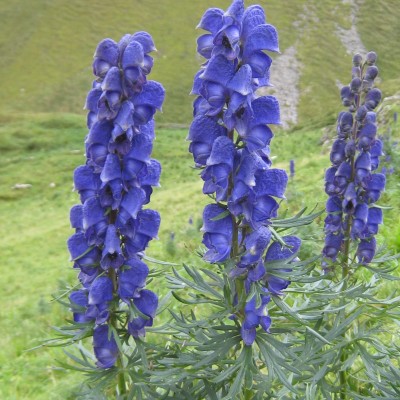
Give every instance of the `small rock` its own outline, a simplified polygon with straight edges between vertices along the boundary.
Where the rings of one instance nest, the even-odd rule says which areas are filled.
[[[32,187],[32,185],[30,184],[16,183],[13,187],[12,185],[12,189],[27,189]]]
[[[50,188],[52,188],[56,187],[56,184],[53,182],[52,181],[49,185]]]

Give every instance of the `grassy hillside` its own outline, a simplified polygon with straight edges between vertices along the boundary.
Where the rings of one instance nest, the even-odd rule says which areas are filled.
[[[68,112],[79,113],[92,80],[91,65],[93,52],[98,42],[107,36],[117,40],[125,33],[145,29],[154,36],[158,52],[152,78],[161,81],[168,90],[163,116],[159,117],[160,122],[169,124],[186,123],[190,120],[191,108],[188,94],[191,88],[192,78],[201,62],[195,51],[195,39],[200,33],[194,29],[205,9],[212,6],[226,8],[231,1],[225,0],[145,0],[101,2],[94,0],[17,0],[9,1],[1,0],[0,5],[0,69],[1,83],[0,110],[7,112]],[[299,87],[301,94],[299,106],[300,122],[316,120],[322,125],[334,118],[337,101],[337,80],[346,83],[349,78],[349,57],[337,34],[337,28],[349,29],[351,25],[352,2],[339,0],[274,0],[264,1],[246,1],[246,5],[258,3],[265,7],[268,21],[277,27],[280,35],[281,52],[293,45],[297,50],[297,56],[301,64]],[[358,7],[356,25],[365,47],[378,51],[385,95],[391,95],[399,84],[400,49],[396,41],[400,34],[400,10],[397,0],[353,0]]]

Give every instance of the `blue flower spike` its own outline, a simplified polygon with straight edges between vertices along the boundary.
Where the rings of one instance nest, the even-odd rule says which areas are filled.
[[[382,148],[382,143],[377,137],[376,113],[374,111],[381,99],[381,93],[379,89],[373,87],[374,81],[378,74],[378,69],[375,65],[377,55],[373,52],[369,52],[364,61],[361,55],[357,54],[352,58],[354,66],[352,71],[353,79],[349,86],[342,87],[341,94],[343,105],[349,109],[340,113],[337,122],[337,138],[333,144],[331,154],[332,167],[327,170],[325,177],[325,190],[329,197],[326,208],[328,214],[325,220],[325,246],[323,250],[323,265],[328,265],[350,246],[344,246],[345,242],[350,240],[357,245],[357,256],[360,264],[369,264],[373,259],[376,248],[376,241],[374,237],[377,233],[379,225],[383,223],[382,210],[374,206],[379,199],[385,187],[385,176],[376,172],[379,165],[379,158],[383,155]]]
[[[112,368],[116,363],[120,353],[114,335],[121,327],[114,326],[124,317],[132,337],[145,336],[145,327],[151,325],[159,302],[156,294],[145,288],[149,270],[142,258],[150,240],[156,238],[160,224],[160,216],[156,211],[142,207],[149,202],[153,186],[158,186],[161,167],[157,160],[151,159],[154,137],[154,113],[161,109],[164,98],[164,90],[160,83],[146,79],[153,65],[153,60],[149,53],[155,50],[154,42],[147,32],[138,32],[132,35],[126,35],[117,43],[109,38],[101,41],[94,54],[93,71],[96,78],[86,100],[89,132],[86,139],[86,164],[77,168],[74,173],[74,185],[80,196],[81,204],[72,207],[70,215],[71,226],[77,231],[68,241],[68,247],[82,287],[69,296],[75,324],[91,323],[93,327],[93,345],[98,367],[103,369]],[[138,310],[147,317],[133,315],[125,305],[135,304]]]
[[[273,257],[264,259],[265,254],[273,254],[276,244],[270,230],[271,219],[276,217],[279,207],[278,199],[283,199],[289,177],[284,170],[271,168],[270,145],[273,135],[270,124],[280,124],[280,112],[278,100],[272,96],[256,96],[256,89],[269,85],[271,58],[265,51],[279,52],[278,35],[276,29],[267,23],[263,9],[259,6],[244,7],[244,0],[234,0],[226,11],[216,8],[207,9],[197,27],[207,31],[197,39],[197,52],[207,60],[195,76],[192,92],[196,97],[193,104],[194,118],[189,130],[190,152],[204,182],[203,193],[215,199],[216,203],[207,205],[203,213],[203,243],[206,248],[204,258],[207,262],[230,265],[228,275],[230,279],[244,281],[237,286],[236,299],[243,299],[252,289],[252,285],[261,284],[266,292],[262,297],[235,305],[236,313],[231,317],[241,321],[241,333],[244,344],[250,345],[254,342],[258,326],[268,332],[271,322],[267,312],[267,305],[271,295],[281,295],[290,282],[282,281],[268,272],[268,263],[277,261]],[[297,253],[300,242],[295,247]]]

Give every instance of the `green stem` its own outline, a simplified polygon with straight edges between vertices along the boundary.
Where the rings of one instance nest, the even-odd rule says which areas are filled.
[[[119,398],[124,399],[126,395],[127,391],[127,387],[125,377],[124,367],[123,360],[123,353],[119,352],[117,360],[118,378],[118,384],[117,382],[118,388]],[[117,311],[118,303],[111,312],[110,325],[114,328],[114,332],[117,332],[118,324],[118,320],[115,311]],[[117,292],[118,288],[117,276],[116,271],[112,268],[110,268],[109,273],[110,278],[113,283],[113,288],[114,296]]]
[[[117,367],[119,371],[118,378],[118,386],[119,398],[124,399],[126,395],[127,391],[124,369],[122,358],[122,354],[120,354],[117,361]]]
[[[352,216],[350,213],[348,216],[347,226],[344,239],[345,240],[343,254],[342,277],[343,284],[342,288],[342,294],[340,304],[342,308],[340,312],[340,322],[343,322],[346,318],[346,309],[345,311],[346,302],[343,293],[348,287],[349,267],[349,263],[351,236]],[[346,396],[347,373],[345,370],[341,370],[339,374],[340,384],[340,400],[346,400],[347,394]],[[351,165],[351,181],[354,182],[355,178],[355,156],[352,156],[350,161]],[[352,138],[356,143],[359,124],[355,120],[352,131]],[[342,349],[340,359],[341,367],[343,366],[347,359],[346,351]],[[361,93],[357,94],[355,107],[357,111],[360,106]],[[343,335],[343,342],[346,340],[345,333]],[[362,76],[364,67],[363,65],[361,74]]]

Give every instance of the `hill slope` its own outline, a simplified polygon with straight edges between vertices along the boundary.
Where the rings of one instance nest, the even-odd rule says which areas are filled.
[[[158,119],[164,123],[189,123],[191,115],[191,100],[188,96],[194,74],[202,61],[195,53],[195,40],[200,33],[194,29],[205,9],[211,6],[225,8],[231,3],[227,0],[188,1],[184,0],[141,0],[102,2],[91,0],[14,0],[10,2],[2,0],[0,4],[0,69],[1,83],[0,110],[4,112],[80,112],[92,80],[91,65],[93,52],[98,42],[106,36],[118,40],[124,33],[147,29],[153,36],[158,50],[152,79],[159,80],[167,88],[167,97],[163,115]],[[400,36],[400,8],[397,0],[305,0],[246,1],[246,6],[256,3],[265,6],[268,22],[278,27],[281,50],[288,58],[277,64],[274,75],[277,91],[284,92],[286,107],[293,107],[284,111],[295,113],[292,123],[317,119],[323,123],[329,122],[338,110],[338,81],[346,83],[349,77],[351,43],[379,52],[379,66],[382,72],[383,88],[388,96],[399,83],[400,48],[395,42]],[[351,39],[359,33],[359,41]]]

